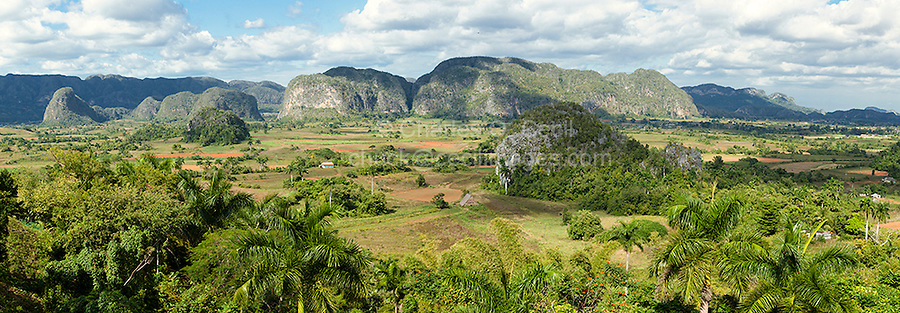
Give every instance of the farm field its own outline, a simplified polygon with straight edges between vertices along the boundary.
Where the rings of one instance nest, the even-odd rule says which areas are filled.
[[[198,171],[219,166],[227,159],[249,155],[253,156],[239,163],[250,171],[234,175],[233,190],[251,194],[257,201],[269,195],[288,196],[293,190],[284,183],[301,177],[283,171],[302,151],[323,148],[342,153],[357,167],[371,162],[365,155],[377,147],[392,146],[399,151],[400,158],[463,154],[491,136],[501,136],[503,129],[486,127],[483,121],[464,123],[435,120],[402,119],[388,122],[359,121],[347,125],[311,124],[302,126],[278,125],[253,131],[250,142],[229,146],[203,146],[181,142],[179,138],[151,141],[132,151],[98,150],[99,142],[124,138],[143,124],[123,122],[105,126],[77,129],[32,130],[23,128],[0,128],[3,137],[38,142],[43,138],[69,138],[66,142],[44,142],[41,147],[71,148],[87,142],[94,154],[110,156],[112,160],[128,160],[147,154],[162,158],[176,158],[184,163],[181,168]],[[467,170],[450,173],[436,173],[425,167],[414,167],[413,171],[374,177],[362,176],[352,179],[367,190],[384,192],[392,213],[382,216],[335,219],[334,224],[340,232],[378,255],[403,256],[431,244],[441,250],[466,237],[488,238],[487,222],[496,217],[503,217],[519,223],[529,238],[528,245],[532,247],[551,246],[569,254],[583,248],[590,243],[567,239],[566,228],[561,222],[562,211],[571,204],[550,202],[505,196],[482,190],[480,186],[482,177],[494,171],[493,166],[474,166]],[[634,129],[622,124],[626,134],[653,148],[664,148],[669,142],[678,142],[701,150],[704,162],[718,157],[728,164],[751,156],[774,169],[783,169],[789,173],[820,172],[863,183],[878,183],[887,173],[863,166],[867,157],[842,155],[812,155],[808,153],[783,153],[785,149],[808,150],[824,142],[838,142],[865,147],[866,154],[882,150],[896,137],[886,136],[768,136],[761,138],[737,132],[672,128]],[[15,145],[0,153],[0,168],[33,168],[51,165],[55,162],[44,150],[24,150]],[[339,167],[332,169],[310,168],[303,178],[311,180],[345,176],[355,167]],[[477,205],[464,207],[454,205],[448,210],[439,210],[429,203],[440,192],[446,202],[455,204],[467,193],[471,193]],[[612,216],[598,211],[605,227],[611,227],[622,221],[641,218],[664,222],[660,216]],[[637,251],[633,264],[639,268],[646,265],[648,254]],[[420,188],[414,184],[418,174],[422,174],[429,186]],[[614,260],[622,261],[625,254],[620,251],[611,255]],[[898,221],[888,221],[883,227],[893,229]]]
[[[607,289],[609,299],[628,299],[619,288],[631,283],[651,292],[660,250],[670,244],[681,226],[670,223],[669,211],[694,198],[708,208],[733,196],[742,199],[741,228],[758,233],[762,241],[776,242],[789,221],[806,231],[817,224],[838,238],[813,240],[808,249],[814,253],[845,245],[862,246],[867,221],[871,235],[879,244],[900,237],[900,186],[883,183],[890,173],[873,168],[876,155],[900,140],[890,129],[837,128],[812,132],[813,126],[790,127],[783,123],[753,123],[749,126],[710,121],[635,121],[623,118],[611,122],[613,128],[636,140],[640,146],[629,146],[628,152],[645,152],[617,156],[621,159],[602,160],[573,172],[536,171],[521,179],[529,183],[509,186],[509,196],[500,184],[494,148],[503,139],[505,123],[494,121],[453,122],[436,119],[404,118],[382,121],[355,117],[346,119],[299,123],[250,123],[251,139],[232,145],[201,145],[178,138],[134,140],[150,124],[126,121],[73,128],[0,127],[0,168],[21,173],[31,185],[52,174],[67,180],[64,158],[87,154],[127,187],[140,167],[157,162],[176,165],[183,171],[167,181],[182,184],[192,180],[212,190],[217,173],[225,173],[232,193],[246,194],[250,202],[227,230],[209,226],[202,241],[190,249],[190,257],[205,253],[217,261],[222,250],[208,251],[207,240],[219,250],[245,238],[231,234],[255,223],[249,232],[277,230],[277,222],[260,222],[254,214],[276,214],[278,202],[298,208],[320,207],[335,211],[322,224],[360,248],[376,268],[393,261],[418,274],[450,265],[429,262],[450,262],[456,253],[501,253],[511,239],[502,237],[513,229],[522,254],[550,262],[570,273],[599,279],[602,273],[627,272],[630,279],[605,282],[623,286]],[[672,167],[668,148],[692,159],[698,167],[688,170]],[[188,194],[178,188],[165,191],[180,210],[188,209]],[[643,239],[626,250],[621,231],[636,226]],[[864,199],[875,199],[878,192],[877,207],[888,210],[876,217],[863,214]],[[640,162],[622,161],[634,155],[647,158]],[[584,229],[594,232],[578,239]]]

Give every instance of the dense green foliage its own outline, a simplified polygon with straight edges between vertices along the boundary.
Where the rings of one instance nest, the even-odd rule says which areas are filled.
[[[440,165],[468,164],[465,157],[430,154],[404,160],[406,141],[372,142],[363,160],[385,165],[377,169],[350,163],[346,154],[323,148],[302,151],[294,146],[263,155],[271,135],[239,147],[245,156],[225,158],[195,157],[203,172],[178,170],[184,160],[109,154],[106,149],[125,143],[121,127],[107,133],[93,128],[83,136],[36,133],[34,139],[3,139],[13,153],[34,153],[52,162],[51,166],[0,170],[0,247],[8,251],[0,269],[0,311],[51,312],[475,312],[896,312],[900,307],[900,238],[883,227],[876,231],[873,225],[895,214],[896,185],[875,183],[876,177],[850,180],[835,173],[871,171],[861,152],[890,139],[802,139],[804,147],[791,158],[826,163],[834,156],[850,167],[793,174],[777,168],[796,164],[765,164],[775,158],[760,145],[745,151],[759,157],[726,162],[719,156],[697,168],[672,165],[673,156],[640,144],[588,115],[578,115],[570,136],[555,138],[538,127],[531,128],[534,139],[543,136],[566,146],[542,145],[526,153],[562,154],[597,145],[609,158],[566,166],[558,164],[519,164],[495,177],[488,168],[441,174]],[[478,204],[437,210],[426,201],[402,200],[381,192],[416,190],[429,182],[441,188],[468,189]],[[267,175],[287,182],[289,196],[252,196],[234,190]],[[265,173],[268,164],[294,163],[288,169],[294,176],[325,161],[340,163],[340,168],[309,170],[315,177],[289,179],[285,173]],[[584,111],[577,105],[564,105],[551,112],[529,116],[550,126]],[[844,128],[781,125],[779,129],[792,132],[858,131]],[[520,196],[560,201],[552,203],[492,194],[506,188]],[[259,163],[259,173],[228,177],[248,166],[242,162]],[[735,124],[737,135],[769,129]],[[482,174],[491,190],[481,190],[470,184]],[[227,149],[176,146],[172,150],[222,151]],[[360,130],[318,125],[325,133]],[[568,230],[554,223],[561,207]],[[533,126],[516,123],[510,129],[519,134]],[[690,151],[671,139],[667,150]],[[696,131],[688,128],[666,130],[680,134]],[[340,236],[348,234],[360,240],[361,245]],[[436,196],[434,206],[443,206],[443,195]],[[566,240],[567,235],[578,235],[582,241]],[[147,127],[150,135],[166,130]],[[408,232],[413,238],[390,237]],[[158,141],[139,144],[160,147]],[[654,222],[666,219],[669,228]],[[362,171],[371,176],[352,177]]]
[[[0,266],[6,267],[6,263],[8,254],[6,244],[8,233],[8,217],[17,211],[19,205],[16,199],[18,192],[18,188],[12,174],[7,170],[0,170]],[[3,275],[1,271],[0,275]]]
[[[205,107],[196,112],[191,119],[184,134],[184,140],[187,142],[198,142],[204,145],[221,145],[236,144],[248,139],[250,136],[247,126],[239,117],[232,112],[228,111],[224,111],[209,107]]]
[[[696,174],[676,168],[666,160],[662,152],[645,147],[635,140],[622,135],[576,104],[562,103],[542,107],[528,112],[508,127],[505,137],[497,148],[500,165],[500,177],[496,179],[487,178],[486,187],[496,189],[503,187],[508,194],[547,200],[576,200],[581,208],[591,210],[604,210],[613,214],[655,214],[667,202],[670,191],[689,187]]]
[[[416,185],[419,187],[427,187],[428,185],[423,175],[422,174],[418,174],[416,180]]]
[[[360,167],[357,171],[360,175],[373,176],[384,175],[394,173],[404,172],[408,172],[412,170],[410,167],[405,164],[397,162],[393,163],[383,162],[377,162],[367,166]]]
[[[324,207],[315,210],[307,206],[302,210],[277,206],[273,211],[262,211],[257,219],[261,221],[256,228],[252,228],[232,239],[239,266],[248,270],[237,278],[241,284],[234,293],[233,300],[243,306],[258,307],[262,306],[295,307],[297,312],[333,312],[336,308],[336,296],[340,295],[346,301],[357,301],[366,295],[367,289],[363,275],[370,261],[361,248],[353,242],[336,236],[329,226],[326,219],[330,214],[330,208]]]
[[[626,253],[625,269],[628,271],[630,267],[630,255],[632,250],[635,246],[643,251],[645,245],[649,245],[652,239],[667,235],[668,232],[664,226],[656,222],[637,219],[627,223],[620,221],[620,225],[605,232],[600,236],[600,240],[605,241],[613,241],[618,242]]]
[[[128,137],[129,140],[139,142],[155,140],[162,140],[179,137],[184,134],[184,129],[180,127],[165,125],[157,123],[151,123],[134,130]]]
[[[386,205],[386,200],[383,192],[374,193],[344,177],[328,177],[315,180],[307,180],[295,181],[292,186],[298,191],[291,196],[296,199],[304,199],[317,200],[322,206],[326,205],[334,208],[333,213],[339,216],[368,216],[384,214],[389,212]]]
[[[898,142],[884,150],[880,152],[878,157],[873,164],[873,168],[880,170],[886,171],[890,176],[895,177],[900,177],[900,140]]]

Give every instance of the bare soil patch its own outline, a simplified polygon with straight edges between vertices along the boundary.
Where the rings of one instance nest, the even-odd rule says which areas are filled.
[[[420,142],[412,146],[416,148],[431,149],[440,149],[451,150],[455,151],[460,149],[465,144],[451,142],[430,141]]]
[[[740,159],[748,157],[745,155],[738,155],[716,154],[705,154],[707,155],[702,155],[702,159],[705,161],[711,161],[713,160],[715,156],[721,156],[724,163],[725,162],[732,162],[737,161]]]
[[[462,196],[462,192],[461,190],[445,188],[420,188],[411,190],[392,193],[393,196],[404,199],[428,202],[432,200],[434,196],[440,193],[444,193],[444,200],[451,203],[459,200]]]
[[[760,162],[765,163],[780,163],[792,161],[789,159],[776,158],[760,157],[755,158]]]
[[[873,175],[871,170],[859,169],[855,170],[851,170],[847,171],[849,173],[865,175],[879,176],[883,177],[884,176],[888,176],[888,173],[884,171],[874,171],[874,175]]]
[[[205,157],[220,158],[235,157],[239,157],[245,155],[242,153],[236,152],[234,153],[226,153],[204,154],[155,154],[152,156],[160,158],[179,157],[187,157],[198,156]]]
[[[880,224],[878,226],[885,228],[893,229],[896,230],[900,230],[900,221],[895,221],[893,222],[892,222]]]
[[[830,162],[794,162],[792,163],[778,164],[774,167],[782,168],[791,173],[796,173],[805,172],[813,170],[818,170],[835,168],[840,165]]]
[[[188,170],[199,171],[203,171],[203,169],[201,166],[194,164],[183,164],[181,167],[182,170]]]

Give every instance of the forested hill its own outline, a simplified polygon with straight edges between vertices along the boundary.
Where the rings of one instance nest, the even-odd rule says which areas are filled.
[[[791,97],[781,93],[774,93],[768,96],[765,91],[754,88],[745,88],[739,89],[711,84],[703,84],[698,86],[682,87],[693,99],[693,101],[704,116],[720,118],[767,119],[796,120],[805,120],[811,118],[810,114],[821,117],[817,110],[797,105]]]
[[[121,107],[132,110],[148,97],[161,100],[170,95],[184,91],[199,94],[212,87],[218,87],[244,92],[257,98],[261,109],[279,107],[284,87],[272,82],[255,82],[239,81],[227,82],[209,77],[163,78],[151,78],[143,79],[113,75],[96,75],[82,79],[74,76],[52,75],[23,75],[9,74],[0,77],[0,124],[41,122],[46,107],[56,91],[64,87],[69,87],[89,105],[104,108]]]
[[[617,73],[604,76],[596,72],[561,68],[549,63],[538,63],[516,58],[464,57],[446,60],[437,65],[434,70],[420,77],[411,85],[397,75],[367,69],[339,68],[340,76],[333,69],[323,74],[301,75],[294,78],[286,90],[285,105],[280,114],[280,118],[297,118],[314,109],[331,109],[341,113],[402,112],[409,110],[418,114],[449,118],[490,117],[514,117],[534,107],[562,101],[580,103],[591,111],[654,117],[681,118],[700,116],[690,97],[657,71],[640,69],[631,74]]]
[[[776,120],[822,122],[849,125],[900,125],[900,116],[894,112],[872,107],[824,113],[814,109],[797,105],[793,98],[781,93],[766,94],[763,90],[752,88],[737,89],[713,84],[703,84],[696,86],[682,87],[692,98],[695,104],[703,116],[717,118],[736,118],[752,120]]]

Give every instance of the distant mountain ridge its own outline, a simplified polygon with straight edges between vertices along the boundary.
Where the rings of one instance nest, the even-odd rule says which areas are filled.
[[[227,82],[210,77],[154,78],[139,79],[117,75],[95,75],[82,79],[75,76],[53,75],[27,75],[9,74],[0,77],[0,124],[23,123],[33,123],[42,121],[45,109],[54,93],[61,88],[70,87],[88,106],[97,106],[104,109],[113,108],[123,108],[129,111],[135,108],[148,97],[162,101],[166,96],[185,91],[200,94],[212,87],[242,91],[257,98],[261,107],[280,107],[284,87],[272,82],[257,82],[237,81]],[[113,110],[120,114],[122,109]]]
[[[96,116],[81,115],[93,122],[129,117],[146,120],[183,120],[200,105],[199,101],[218,108],[234,110],[243,118],[258,120],[261,112],[278,113],[277,118],[299,118],[322,111],[328,114],[353,114],[410,113],[443,118],[514,118],[535,107],[558,102],[576,102],[594,114],[608,113],[626,116],[681,119],[702,116],[716,118],[762,119],[838,123],[856,125],[900,125],[900,114],[874,107],[826,113],[818,110],[797,105],[792,97],[778,92],[770,94],[755,88],[735,88],[709,84],[679,88],[656,70],[638,69],[631,73],[613,73],[605,76],[593,71],[560,68],[550,63],[537,63],[513,57],[460,57],[442,61],[430,72],[414,80],[378,70],[335,67],[321,74],[299,75],[286,87],[270,81],[256,82],[238,80],[227,82],[210,77],[154,78],[139,79],[115,75],[96,75],[85,78],[59,75],[0,75],[0,124],[41,122],[56,91],[67,86],[71,89],[52,111],[49,120],[57,119],[55,114],[84,111],[76,98],[92,109]],[[214,87],[219,100],[199,97]],[[234,105],[216,101],[222,100],[235,101]],[[227,93],[223,90],[237,91],[242,94]],[[255,98],[255,102],[241,94]]]
[[[900,116],[894,112],[874,107],[869,107],[862,109],[838,110],[833,112],[823,113],[819,110],[800,106],[795,103],[793,98],[781,93],[775,93],[768,95],[762,90],[754,88],[745,88],[739,89],[711,84],[704,84],[696,86],[681,87],[692,97],[694,103],[705,117],[722,118],[759,119],[833,123],[852,125],[877,125],[881,126],[894,125],[900,125]]]
[[[150,120],[166,122],[173,121],[187,121],[196,112],[202,108],[209,107],[233,112],[242,119],[262,121],[263,119],[259,111],[256,98],[243,92],[216,87],[212,87],[199,94],[186,91],[165,97],[161,102],[151,97],[147,98],[133,110],[132,117],[137,120]]]
[[[98,106],[90,106],[69,87],[63,87],[56,91],[46,107],[41,125],[46,126],[71,126],[97,123],[129,117],[138,120],[143,120],[165,122],[185,122],[191,118],[200,110],[204,108],[210,108],[232,112],[238,118],[262,121],[262,117],[258,110],[256,98],[243,92],[216,87],[212,87],[200,94],[195,94],[187,91],[168,96],[161,101],[148,97],[132,111],[122,107],[106,108]]]
[[[711,84],[703,84],[696,86],[682,87],[681,89],[688,93],[692,98],[694,103],[704,116],[722,118],[768,119],[801,120],[806,119],[808,114],[817,113],[822,113],[817,110],[797,105],[791,97],[781,93],[775,93],[768,95],[762,90],[754,88],[745,88],[739,89]]]
[[[301,75],[294,78],[285,91],[285,102],[278,118],[297,118],[303,116],[304,109],[332,109],[341,114],[372,112],[414,112],[418,114],[454,118],[465,118],[485,116],[514,117],[534,107],[557,102],[576,102],[594,112],[604,111],[611,113],[673,118],[699,117],[699,113],[688,95],[657,71],[640,69],[631,74],[616,73],[605,76],[593,71],[562,69],[550,63],[536,63],[517,58],[463,57],[449,59],[440,63],[431,71],[411,83],[402,77],[381,71],[343,67],[334,68],[322,74]]]

